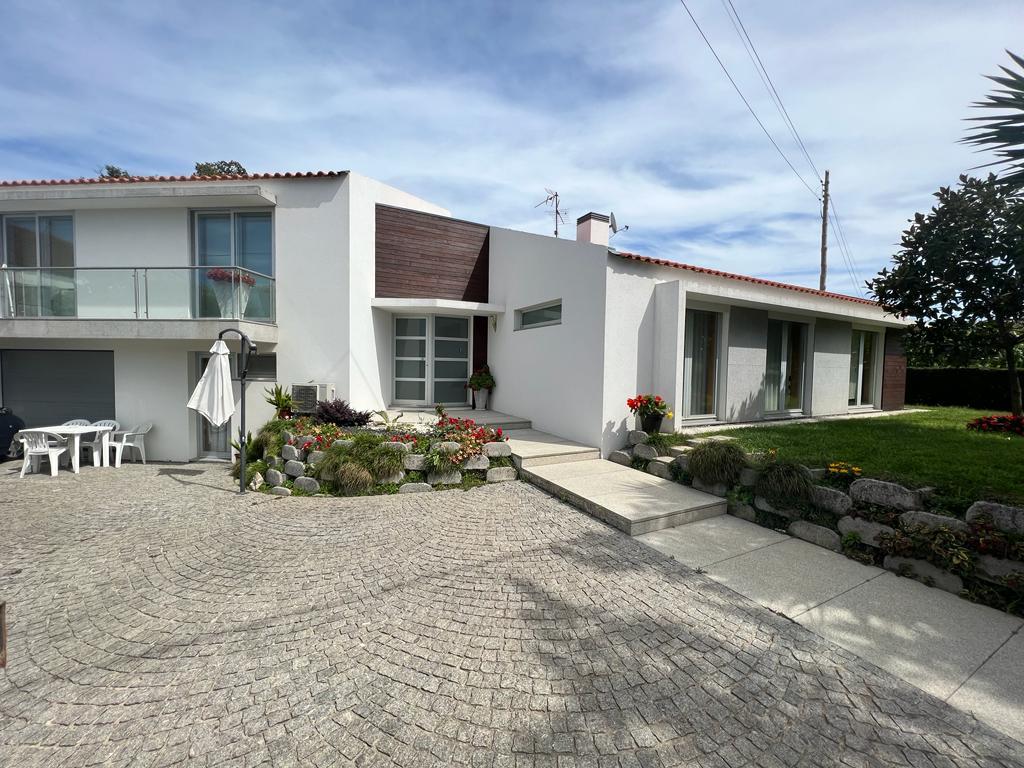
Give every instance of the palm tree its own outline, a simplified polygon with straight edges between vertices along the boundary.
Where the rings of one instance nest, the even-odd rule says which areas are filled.
[[[987,95],[984,101],[975,102],[972,106],[977,108],[1002,110],[1002,114],[990,114],[969,119],[981,123],[971,129],[972,133],[960,141],[986,149],[991,149],[1001,158],[987,165],[1008,165],[1007,173],[999,178],[1001,183],[1024,190],[1024,59],[1007,50],[1012,60],[1022,71],[1018,72],[1004,66],[999,67],[1006,76],[986,76],[1003,87]]]

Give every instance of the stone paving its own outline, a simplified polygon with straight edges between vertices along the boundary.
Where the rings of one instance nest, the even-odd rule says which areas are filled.
[[[0,766],[292,766],[715,766],[1024,766],[1024,746],[628,537],[522,483],[446,492],[345,500],[233,495],[221,466],[134,466],[20,480],[0,466],[0,597],[9,601],[9,668],[0,674]]]

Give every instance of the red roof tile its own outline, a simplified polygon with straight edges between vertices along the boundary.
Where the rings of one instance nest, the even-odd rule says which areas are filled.
[[[93,178],[30,180],[0,180],[0,187],[45,186],[99,184],[117,184],[155,182],[225,181],[234,180],[302,179],[313,178],[333,178],[345,175],[347,171],[307,171],[305,172],[289,172],[230,174],[207,176],[190,175],[168,176],[133,176],[122,178]]]
[[[731,279],[819,296],[826,298],[841,300],[872,306],[879,306],[877,302],[866,299],[784,283],[702,267],[620,251],[609,251],[624,259],[645,263],[692,271],[698,273]]]

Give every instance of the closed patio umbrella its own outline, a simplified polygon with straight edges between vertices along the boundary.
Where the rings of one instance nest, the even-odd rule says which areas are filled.
[[[219,427],[229,421],[235,411],[229,355],[229,349],[223,340],[218,339],[210,350],[212,356],[186,407],[198,412],[214,426]]]

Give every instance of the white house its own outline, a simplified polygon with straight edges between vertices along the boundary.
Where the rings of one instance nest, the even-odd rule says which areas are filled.
[[[486,362],[498,380],[490,407],[532,421],[536,428],[611,451],[621,445],[632,422],[624,401],[638,392],[660,392],[676,409],[665,430],[720,421],[733,422],[902,407],[905,366],[898,334],[904,324],[869,301],[615,251],[608,247],[607,217],[592,213],[580,218],[576,240],[556,239],[453,219],[445,209],[350,171],[210,177],[158,177],[0,182],[0,401],[35,426],[76,417],[155,423],[146,447],[153,458],[175,461],[227,455],[229,430],[213,430],[184,407],[215,336],[227,326],[246,332],[257,345],[247,403],[254,426],[271,414],[261,395],[264,386],[312,383],[361,409],[467,404],[467,374]]]

